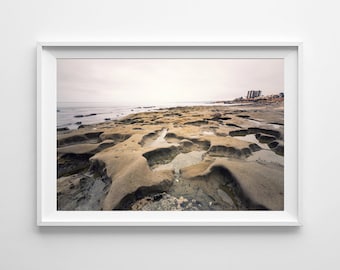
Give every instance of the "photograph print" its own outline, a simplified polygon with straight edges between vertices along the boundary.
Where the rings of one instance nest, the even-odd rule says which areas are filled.
[[[213,59],[108,59],[59,59],[57,61],[57,157],[56,194],[58,211],[247,211],[255,210],[284,211],[284,58],[230,59],[225,58]]]

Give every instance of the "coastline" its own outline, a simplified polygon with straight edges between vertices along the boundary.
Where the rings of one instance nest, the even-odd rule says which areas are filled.
[[[243,105],[240,103],[221,103],[217,104],[212,102],[171,102],[158,105],[145,105],[141,106],[133,105],[125,105],[125,106],[108,103],[90,102],[85,103],[79,102],[60,102],[57,106],[57,127],[59,130],[78,129],[79,126],[84,125],[91,125],[113,120],[118,120],[131,114],[154,111],[179,107],[204,106],[213,106],[217,105],[224,106],[232,106]]]
[[[75,130],[60,130],[57,134],[58,177],[57,182],[57,210],[235,210],[283,210],[284,184],[284,102],[273,102],[236,105],[207,104],[207,106],[188,106],[156,109],[152,111],[134,112],[122,118],[101,123],[82,126]]]

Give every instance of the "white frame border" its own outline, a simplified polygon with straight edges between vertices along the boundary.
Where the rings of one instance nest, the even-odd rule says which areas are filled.
[[[301,174],[299,167],[301,156],[301,147],[299,126],[301,122],[302,60],[302,42],[231,42],[225,43],[197,42],[76,42],[38,42],[37,47],[37,226],[44,226],[302,226],[301,215],[302,201]],[[187,211],[184,215],[177,212],[168,211],[148,212],[122,211],[56,211],[56,188],[50,188],[43,180],[48,178],[55,173],[56,125],[51,119],[56,119],[56,93],[52,87],[56,88],[56,59],[61,55],[57,52],[63,51],[62,57],[71,58],[76,57],[82,58],[81,54],[77,56],[77,50],[81,49],[86,51],[88,49],[93,58],[106,57],[100,54],[100,50],[113,51],[118,48],[131,47],[135,50],[147,47],[162,49],[168,47],[170,51],[176,48],[188,48],[209,47],[211,51],[218,47],[223,47],[227,50],[243,48],[246,52],[252,50],[261,50],[266,49],[276,51],[294,49],[295,53],[289,53],[284,57],[294,71],[285,69],[285,85],[287,81],[286,72],[292,75],[289,81],[293,94],[289,105],[285,99],[285,119],[288,105],[293,114],[293,125],[290,129],[292,145],[291,149],[294,163],[289,173],[294,176],[296,189],[289,188],[293,203],[286,209],[287,198],[286,193],[286,163],[285,167],[285,211],[199,211],[195,212]],[[285,154],[285,164],[287,159]]]

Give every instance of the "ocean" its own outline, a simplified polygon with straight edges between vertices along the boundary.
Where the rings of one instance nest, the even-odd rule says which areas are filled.
[[[154,111],[163,108],[168,108],[182,106],[208,106],[215,105],[210,102],[178,102],[166,103],[155,106],[156,105],[135,106],[129,105],[123,106],[110,103],[100,102],[102,103],[94,102],[58,102],[57,105],[57,128],[62,128],[77,129],[81,125],[95,124],[100,123],[111,120],[115,120],[126,116],[130,114],[135,113],[150,111]]]

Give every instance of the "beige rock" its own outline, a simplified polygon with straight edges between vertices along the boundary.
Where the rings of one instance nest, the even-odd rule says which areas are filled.
[[[283,104],[253,104],[244,106],[180,107],[128,115],[120,120],[88,126],[78,130],[58,132],[57,141],[58,147],[58,157],[69,154],[68,159],[80,155],[88,161],[89,156],[92,164],[90,173],[105,175],[112,181],[105,184],[105,191],[99,200],[103,210],[121,209],[126,200],[139,200],[151,193],[168,191],[174,185],[170,192],[192,192],[192,200],[197,195],[201,201],[208,197],[207,202],[202,202],[202,207],[217,206],[213,209],[266,209],[283,210],[283,191],[284,176],[283,162],[278,163],[258,158],[251,158],[260,147],[254,147],[254,142],[245,141],[229,135],[231,131],[251,128],[272,129],[280,132],[281,136],[267,150],[276,155],[283,155],[284,148]],[[74,192],[73,186],[80,186],[76,179],[69,180],[59,179],[58,189],[66,195]],[[181,194],[169,194],[181,202],[188,199]],[[97,197],[99,188],[94,185],[93,192]],[[228,208],[231,201],[235,203],[234,208]],[[73,160],[76,168],[77,160]],[[77,170],[80,176],[83,172]],[[284,156],[280,156],[281,162]],[[139,209],[144,207],[134,207]]]
[[[58,153],[63,154],[79,154],[94,153],[98,152],[107,147],[113,146],[115,144],[113,140],[105,140],[105,141],[95,144],[79,144],[62,147],[58,148]]]
[[[247,207],[253,209],[259,209],[264,208],[272,210],[283,210],[284,206],[284,182],[283,171],[277,164],[263,164],[256,162],[249,162],[234,160],[228,160],[220,158],[209,164],[205,164],[203,163],[182,169],[182,177],[189,179],[204,179],[207,181],[211,181],[215,178],[221,176],[222,172],[220,171],[216,174],[216,168],[225,170],[223,176],[225,182],[220,184],[235,183],[240,189],[240,195],[245,201],[249,201]]]

